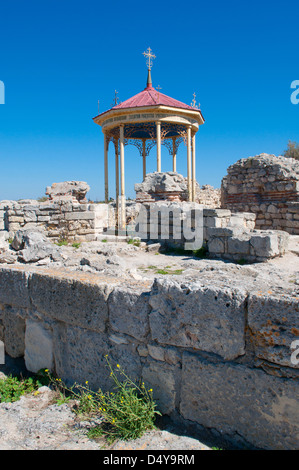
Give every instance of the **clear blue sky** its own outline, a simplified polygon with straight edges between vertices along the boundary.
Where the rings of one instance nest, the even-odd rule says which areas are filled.
[[[197,134],[197,179],[200,184],[209,184],[219,187],[228,166],[239,159],[261,153],[281,154],[286,147],[289,139],[299,141],[299,106],[291,103],[291,82],[299,78],[298,46],[299,42],[299,1],[272,2],[260,0],[242,1],[125,1],[104,2],[97,0],[14,0],[0,3],[0,79],[5,85],[5,104],[0,106],[0,199],[36,198],[44,195],[45,187],[53,183],[68,180],[80,180],[88,182],[91,187],[89,198],[99,200],[104,198],[103,177],[103,135],[100,127],[91,120],[97,113],[99,99],[101,113],[111,107],[115,88],[122,102],[145,88],[147,72],[143,52],[150,46],[156,55],[152,71],[153,86],[161,85],[161,92],[190,105],[194,91],[206,121]],[[126,147],[126,196],[135,197],[134,183],[142,180],[142,162],[136,147]],[[186,149],[182,145],[178,155],[178,171],[186,176]],[[171,170],[171,159],[163,147],[162,152],[162,171]],[[114,159],[111,147],[110,179],[111,195],[114,196]],[[154,147],[148,160],[148,171],[155,171],[156,156]]]

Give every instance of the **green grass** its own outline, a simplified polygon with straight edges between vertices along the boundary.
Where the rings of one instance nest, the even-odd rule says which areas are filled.
[[[170,270],[168,269],[159,269],[155,271],[156,274],[169,275],[167,274],[174,275],[178,275],[182,274],[183,270],[183,269]]]
[[[62,239],[58,240],[55,244],[59,246],[66,246],[68,245],[68,241],[65,239]]]
[[[137,239],[132,239],[132,238],[128,240],[127,239],[127,243],[139,247],[141,243],[141,241]]]
[[[72,244],[72,248],[73,247],[77,249],[81,246],[81,243],[79,242],[75,242]]]

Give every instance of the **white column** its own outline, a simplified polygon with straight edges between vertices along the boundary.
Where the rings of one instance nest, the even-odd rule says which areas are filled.
[[[195,138],[195,133],[192,137],[192,201],[195,202],[196,192],[196,154],[195,143],[196,145]]]
[[[173,137],[172,141],[173,139],[173,172],[176,172],[176,148],[175,144],[176,140],[176,137]]]
[[[105,186],[105,202],[108,203],[109,196],[108,185],[108,143],[108,139],[106,133],[104,133],[104,168]]]
[[[142,140],[143,144],[143,149],[142,153],[143,161],[143,181],[145,180],[146,174],[146,139],[144,139]]]
[[[191,174],[191,127],[190,125],[187,129],[187,172],[188,192],[188,200],[191,201],[192,199],[192,193]]]
[[[156,123],[156,127],[157,145],[157,172],[161,172],[161,123],[162,122],[158,121]]]
[[[118,139],[115,139],[114,143],[115,147],[115,178],[116,198],[116,220],[118,223],[118,215],[119,195],[119,163],[118,144]]]
[[[120,127],[120,169],[121,177],[120,175],[121,183],[121,210],[120,227],[121,229],[125,229],[126,222],[125,205],[125,180],[124,159],[124,127],[122,124]]]

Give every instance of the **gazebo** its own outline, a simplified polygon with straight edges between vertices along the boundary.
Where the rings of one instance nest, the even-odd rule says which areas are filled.
[[[126,145],[136,145],[142,157],[143,167],[143,179],[146,175],[146,159],[152,147],[156,145],[157,172],[161,172],[161,145],[165,145],[172,156],[172,171],[176,172],[176,158],[179,145],[184,142],[187,148],[187,174],[188,196],[189,201],[195,201],[196,176],[195,171],[196,158],[195,151],[195,135],[200,125],[204,123],[204,119],[200,110],[196,105],[195,96],[191,105],[187,105],[160,92],[159,88],[155,89],[152,84],[151,73],[152,61],[155,57],[150,48],[142,54],[147,58],[148,75],[146,88],[136,95],[104,112],[93,118],[94,122],[102,127],[104,135],[104,158],[105,190],[105,203],[109,199],[108,176],[108,149],[110,141],[114,143],[116,190],[116,204],[118,208],[120,198],[120,228],[125,229],[125,154],[124,149]]]

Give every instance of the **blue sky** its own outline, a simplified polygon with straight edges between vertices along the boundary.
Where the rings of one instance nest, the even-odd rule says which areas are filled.
[[[239,159],[264,152],[279,155],[286,147],[289,139],[299,142],[299,105],[291,104],[291,82],[299,78],[298,42],[299,36],[299,1],[188,1],[138,1],[114,2],[66,0],[6,0],[0,4],[0,79],[5,85],[5,104],[0,106],[0,199],[36,198],[44,195],[45,187],[59,181],[80,180],[88,182],[91,187],[89,197],[94,200],[104,199],[103,154],[103,135],[100,127],[91,120],[97,113],[99,100],[101,113],[111,107],[115,88],[123,101],[143,90],[146,84],[147,71],[143,52],[150,46],[156,55],[152,71],[153,86],[162,88],[161,92],[190,105],[194,91],[206,121],[197,132],[197,179],[200,184],[210,184],[218,188],[228,166]],[[126,195],[134,198],[134,183],[142,180],[142,162],[136,147],[125,147]],[[178,154],[177,170],[186,176],[186,148],[182,145]],[[111,147],[110,178],[110,194],[114,197],[114,155]],[[171,159],[164,147],[162,153],[162,171],[171,170]],[[156,158],[154,147],[148,159],[148,171],[155,171]]]

